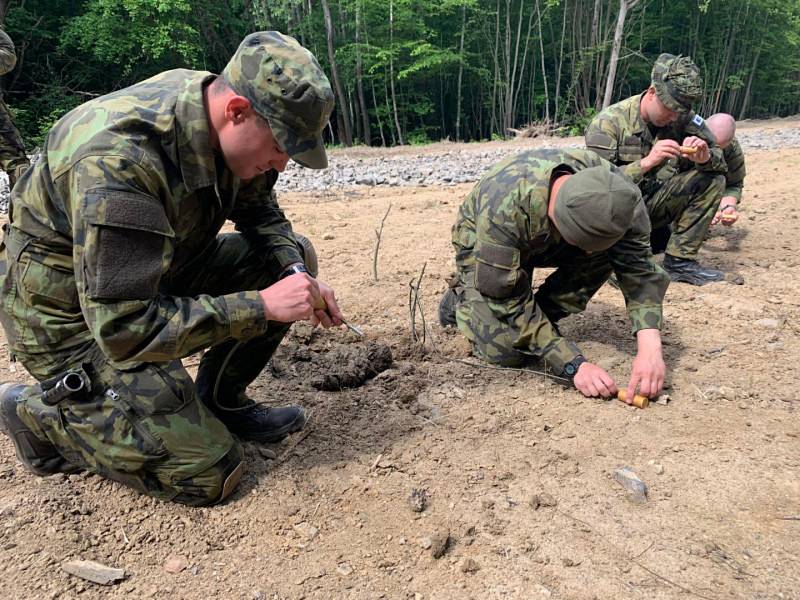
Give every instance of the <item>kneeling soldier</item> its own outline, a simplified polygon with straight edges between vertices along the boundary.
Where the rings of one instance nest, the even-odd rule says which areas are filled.
[[[256,442],[277,441],[303,427],[306,415],[299,406],[267,408],[248,399],[244,390],[261,372],[293,321],[306,319],[327,326],[342,322],[332,289],[315,279],[306,246],[298,240],[276,201],[274,187],[289,158],[312,169],[328,166],[321,134],[334,105],[331,88],[315,57],[293,39],[274,31],[248,35],[221,75],[176,69],[82,105],[63,117],[49,133],[40,159],[14,187],[0,266],[0,316],[12,354],[40,384],[0,386],[0,424],[13,440],[18,457],[28,469],[40,475],[81,467],[156,497],[192,505],[212,504],[230,495],[242,473],[242,451],[232,435]],[[194,382],[180,360],[205,349]],[[239,232],[217,235],[228,218]]]
[[[575,387],[586,396],[613,396],[619,391],[613,379],[600,367],[587,361],[577,346],[560,335],[556,323],[565,316],[583,311],[592,296],[614,272],[624,296],[639,349],[634,361],[627,391],[653,397],[662,387],[665,371],[661,349],[662,301],[670,279],[653,260],[649,242],[650,222],[638,188],[612,164],[585,150],[531,150],[506,159],[490,170],[462,203],[452,237],[459,273],[439,306],[442,325],[455,324],[470,341],[475,355],[489,362],[511,367],[527,366],[543,359],[555,374],[572,381]],[[532,287],[534,267],[556,267],[534,294]]]

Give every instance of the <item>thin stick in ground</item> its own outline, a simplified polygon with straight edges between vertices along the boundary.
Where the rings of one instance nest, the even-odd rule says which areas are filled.
[[[378,256],[384,224],[393,205],[390,203],[380,223],[380,228],[375,230],[376,240],[373,256],[373,278],[375,282],[378,282],[378,275],[377,268]]]
[[[424,263],[415,285],[413,278],[409,284],[409,302],[411,339],[415,343],[420,342],[424,346],[426,338],[426,327],[423,310],[419,300],[419,294],[422,279],[424,275],[427,263]],[[420,340],[416,330],[416,315],[418,308],[421,316],[423,328],[422,339]]]

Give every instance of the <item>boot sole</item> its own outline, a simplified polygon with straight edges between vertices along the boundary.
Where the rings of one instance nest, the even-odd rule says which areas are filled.
[[[678,274],[667,271],[671,281],[676,282],[681,282],[690,284],[696,286],[701,286],[705,285],[709,283],[714,283],[724,281],[724,276],[720,278],[716,279],[699,279],[690,275]]]
[[[259,443],[276,443],[281,441],[291,434],[302,430],[307,422],[307,416],[305,411],[301,410],[298,415],[293,421],[282,427],[272,431],[268,434],[247,435],[243,435],[233,430],[231,431],[242,439],[247,441],[251,441]]]

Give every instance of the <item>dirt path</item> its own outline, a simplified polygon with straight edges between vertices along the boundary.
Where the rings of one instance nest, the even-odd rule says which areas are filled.
[[[300,401],[314,412],[308,434],[266,450],[247,446],[248,472],[233,500],[218,508],[193,509],[156,502],[90,475],[36,479],[16,464],[10,442],[0,439],[0,596],[12,598],[371,598],[755,599],[800,598],[800,521],[783,518],[800,516],[800,433],[795,368],[800,349],[796,317],[800,303],[799,149],[750,152],[743,220],[733,230],[715,230],[701,259],[742,275],[745,284],[719,283],[700,288],[672,284],[667,296],[665,346],[672,403],[640,411],[618,403],[589,400],[532,375],[478,368],[455,361],[468,356],[461,336],[432,325],[425,354],[409,343],[408,286],[427,262],[421,290],[426,318],[435,323],[436,306],[452,264],[449,230],[468,185],[443,188],[358,189],[316,197],[284,194],[281,202],[298,230],[311,236],[320,251],[323,278],[334,286],[349,320],[394,350],[395,366],[359,388],[337,392],[316,391],[301,364],[323,358],[333,349],[357,343],[350,332],[311,332],[301,326],[251,392],[255,398],[277,402]],[[584,314],[565,321],[563,331],[622,382],[626,379],[634,346],[620,293],[606,285]],[[126,570],[127,580],[106,589],[79,580],[60,570],[62,559],[88,558]],[[649,485],[649,501],[634,505],[610,475],[621,465],[631,466]],[[380,282],[371,281],[373,232],[390,203],[379,260]],[[186,557],[185,570],[167,574],[163,565],[172,554]],[[427,508],[415,513],[409,501],[413,489],[426,491]],[[431,553],[449,535],[441,558]],[[3,372],[10,368],[1,347]]]

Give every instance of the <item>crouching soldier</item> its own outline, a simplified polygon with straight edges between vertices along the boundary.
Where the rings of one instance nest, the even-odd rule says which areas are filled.
[[[248,35],[221,74],[183,70],[170,71],[82,105],[63,117],[48,134],[40,160],[20,179],[12,194],[10,220],[0,258],[0,316],[12,354],[40,384],[33,386],[6,384],[0,388],[0,424],[13,441],[18,458],[30,471],[42,475],[81,467],[159,498],[197,506],[217,502],[233,492],[243,470],[241,449],[234,437],[257,442],[275,442],[304,427],[306,414],[299,406],[267,408],[248,399],[244,391],[264,367],[294,320],[338,326],[341,316],[331,288],[315,279],[308,249],[299,243],[275,199],[274,184],[290,158],[308,168],[325,168],[327,161],[321,135],[333,108],[332,88],[313,55],[291,38],[274,31]],[[179,359],[206,349],[194,382]],[[218,235],[226,220],[231,220],[239,232]]]
[[[617,394],[617,384],[606,371],[586,359],[576,344],[562,337],[556,324],[565,316],[583,311],[592,296],[614,272],[625,299],[638,347],[627,389],[631,396],[637,388],[642,395],[653,396],[661,389],[666,371],[661,349],[662,301],[670,279],[653,260],[650,245],[650,222],[638,188],[615,167],[588,150],[544,150],[526,151],[500,162],[483,177],[461,205],[452,236],[458,274],[439,306],[442,325],[456,324],[471,344],[476,357],[502,366],[522,367],[544,361],[555,374],[572,382],[583,395],[608,397]],[[557,267],[534,293],[532,287],[535,267]]]

